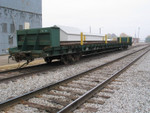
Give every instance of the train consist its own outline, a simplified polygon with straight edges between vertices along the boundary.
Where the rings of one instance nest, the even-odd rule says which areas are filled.
[[[132,44],[132,37],[118,37],[117,40],[109,40],[107,39],[107,35],[103,36],[98,35],[94,34],[85,34],[74,28],[67,27],[63,27],[53,26],[55,27],[41,28],[35,29],[21,30],[17,31],[17,47],[9,49],[9,53],[11,58],[13,59],[17,62],[19,62],[26,59],[27,63],[28,63],[32,61],[37,58],[44,58],[44,60],[48,63],[52,63],[50,62],[54,59],[59,59],[65,64],[71,63],[79,60],[82,55],[90,54],[108,50],[129,48],[127,47]]]

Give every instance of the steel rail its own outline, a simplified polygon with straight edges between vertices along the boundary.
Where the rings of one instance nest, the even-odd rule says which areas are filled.
[[[50,68],[42,70],[41,69],[37,71],[25,73],[17,75],[16,75],[9,77],[5,77],[0,79],[0,83],[12,80],[18,79],[25,76],[30,76],[31,74],[35,74],[41,72],[46,71]],[[17,69],[2,71],[0,73],[0,77],[2,73],[3,74],[13,72],[21,71],[26,69],[37,68],[42,66],[46,66],[48,64],[39,64],[41,65],[36,65],[28,67],[26,67]],[[116,50],[115,48],[114,50],[110,50],[104,51],[98,53],[92,54],[89,55],[89,54],[83,57],[89,57],[90,56],[99,54],[104,53],[108,53],[109,54],[111,52]],[[54,65],[49,65],[52,66]]]
[[[103,82],[99,84],[92,89],[90,90],[86,93],[77,99],[75,100],[71,103],[56,113],[66,113],[70,112],[74,110],[85,102],[95,94],[98,92],[99,92],[103,89],[112,81],[121,74],[125,71],[133,64],[144,55],[148,52],[150,51],[150,49],[148,50],[142,54],[137,58],[136,58],[130,63],[125,66],[114,74],[112,74],[110,78],[109,78]]]
[[[12,69],[10,70],[0,71],[0,74],[5,74],[6,73],[19,71],[26,69],[34,68],[35,67],[39,67],[47,64],[39,64],[41,65],[36,65],[27,67],[21,68]]]
[[[9,70],[1,71],[0,70],[0,75],[3,74],[12,72],[21,71],[25,69],[27,69],[39,67],[44,66],[49,64],[44,63],[44,64],[35,65],[21,68],[17,68]],[[112,50],[104,51],[93,54],[95,53],[92,54],[89,54],[83,57],[91,56],[97,54],[106,53],[116,51],[116,49],[114,49]]]
[[[20,78],[30,76],[30,75],[38,73],[49,70],[49,68],[52,68],[50,67],[44,69],[40,69],[36,71],[29,72],[16,75],[8,77],[0,78],[0,83],[4,83],[3,82],[15,80]],[[17,69],[11,70],[0,72],[0,77],[2,73],[3,73],[3,74],[12,72],[23,71],[27,69],[37,68],[42,66],[46,66],[49,64],[41,64],[39,65],[28,67]],[[88,56],[83,56],[86,57],[90,57]],[[52,66],[54,65],[49,65]]]
[[[12,80],[22,78],[20,77],[29,76],[32,74],[35,74],[41,72],[46,71],[50,68],[48,68],[43,70],[42,69],[32,72],[25,73],[17,75],[16,75],[9,77],[0,78],[0,83]],[[47,64],[43,63],[45,64],[36,65],[22,68],[12,69],[13,70],[0,71],[0,77],[2,73],[3,74],[14,72],[22,71],[27,69],[36,68],[43,66],[47,66],[49,64]],[[86,57],[86,58],[93,55],[93,56],[99,54],[104,53],[102,54],[107,53],[108,53],[108,54],[112,52],[116,51],[116,49],[114,50],[104,51],[97,53],[84,56],[82,57]],[[52,66],[53,66],[53,64],[49,65]],[[55,63],[58,62],[57,60]]]
[[[5,109],[6,108],[11,107],[9,106],[15,105],[22,101],[23,100],[29,99],[30,98],[37,94],[42,93],[40,92],[44,92],[51,89],[55,87],[57,87],[62,84],[66,83],[74,79],[84,75],[85,74],[86,74],[99,68],[101,68],[110,64],[124,58],[140,51],[145,49],[149,47],[148,45],[147,47],[145,47],[139,50],[134,52],[121,57],[116,59],[112,61],[110,61],[106,63],[93,68],[88,70],[75,75],[67,78],[63,80],[61,80],[56,83],[50,84],[44,87],[28,92],[20,96],[19,96],[12,98],[0,103],[0,111]]]
[[[55,62],[53,62],[52,65],[44,64],[42,64],[34,66],[24,68],[12,70],[10,70],[2,73],[6,73],[5,74],[10,72],[25,71],[27,70],[27,72],[23,73],[24,72],[19,72],[22,74],[18,74],[13,76],[8,77],[0,78],[0,83],[12,80],[18,79],[22,77],[26,77],[31,75],[34,74],[41,72],[44,72],[48,70],[54,66],[55,66],[59,65],[56,63],[60,63],[57,61]],[[30,71],[26,69],[35,69],[34,71]],[[41,68],[41,65],[44,69],[37,69],[35,68]],[[45,67],[43,66],[49,66],[47,67],[46,67],[44,68]]]
[[[35,65],[26,67],[13,69],[11,70],[0,71],[0,74],[2,74],[10,72],[20,71],[26,69],[34,68],[35,67],[39,67],[44,65],[48,65],[44,63],[45,64]],[[86,55],[85,57],[92,55],[104,53],[115,51],[116,51],[116,49],[112,49],[112,50],[103,51],[96,53]],[[149,44],[144,44],[146,45],[133,46],[131,49],[141,46],[145,46]]]

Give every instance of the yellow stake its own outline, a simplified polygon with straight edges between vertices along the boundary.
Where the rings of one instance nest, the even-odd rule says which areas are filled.
[[[116,38],[113,38],[113,41],[116,41]]]
[[[129,37],[127,37],[127,43],[129,43]]]
[[[106,37],[102,37],[103,42],[104,40],[104,38]]]
[[[83,45],[83,32],[81,32],[81,45]]]
[[[84,42],[86,40],[86,36],[84,34]]]
[[[107,44],[107,35],[105,35],[105,44]]]
[[[119,42],[120,44],[121,42],[121,36]]]

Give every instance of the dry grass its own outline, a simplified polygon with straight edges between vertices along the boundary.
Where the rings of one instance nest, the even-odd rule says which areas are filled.
[[[15,69],[19,67],[25,63],[26,62],[22,62],[18,63],[12,64],[0,66],[0,71],[11,70],[11,69]],[[28,67],[26,66],[31,66],[41,64],[46,62],[42,59],[37,59],[39,60],[35,60],[27,65],[24,66]]]

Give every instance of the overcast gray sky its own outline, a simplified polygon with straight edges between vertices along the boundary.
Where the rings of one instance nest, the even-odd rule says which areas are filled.
[[[102,34],[111,33],[115,33],[116,35],[120,35],[120,33],[125,33],[132,36],[135,36],[135,31],[138,36],[138,27],[140,27],[140,38],[143,39],[148,35],[150,35],[150,0],[42,0],[43,20],[43,27],[46,27],[54,25],[61,25],[77,27],[83,31],[84,32],[89,32],[89,27],[90,25],[92,29],[92,33],[97,33],[99,32],[99,28],[102,28]]]

